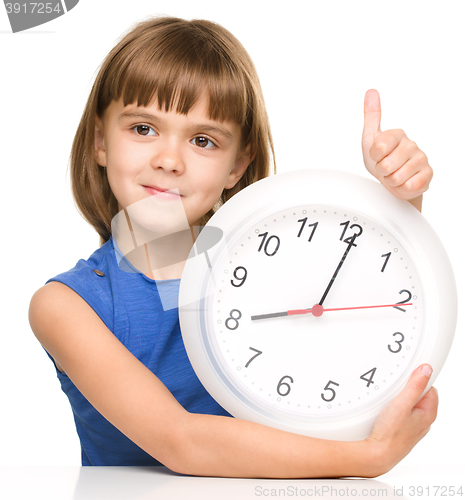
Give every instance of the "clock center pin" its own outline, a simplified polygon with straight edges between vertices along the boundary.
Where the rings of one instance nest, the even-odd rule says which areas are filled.
[[[316,317],[319,317],[323,315],[324,310],[322,306],[318,304],[317,304],[313,306],[311,310],[312,315]]]

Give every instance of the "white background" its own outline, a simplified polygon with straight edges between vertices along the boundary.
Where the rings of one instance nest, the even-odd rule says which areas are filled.
[[[465,230],[462,199],[465,90],[465,48],[464,11],[461,1],[358,0],[304,1],[203,0],[199,2],[175,0],[139,0],[135,1],[83,0],[65,16],[23,33],[12,34],[4,8],[0,5],[1,103],[0,123],[2,295],[0,361],[1,407],[0,415],[1,465],[80,465],[80,451],[69,404],[61,391],[53,367],[30,330],[27,313],[30,297],[47,279],[74,266],[79,258],[87,258],[98,246],[98,236],[77,213],[70,194],[67,166],[71,143],[96,69],[118,37],[134,23],[156,13],[218,21],[236,35],[252,56],[261,79],[276,145],[278,172],[302,168],[330,167],[365,175],[360,146],[363,117],[363,99],[366,89],[378,88],[382,101],[382,129],[401,128],[425,151],[436,174],[425,199],[423,213],[437,231],[449,253],[456,275],[460,297],[464,282],[463,243]],[[403,462],[418,465],[450,464],[464,465],[463,396],[463,318],[459,316],[456,338],[449,358],[436,384],[440,395],[440,416],[427,436]]]

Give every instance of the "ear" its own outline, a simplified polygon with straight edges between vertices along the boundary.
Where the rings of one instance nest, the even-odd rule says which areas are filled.
[[[107,166],[105,145],[104,140],[104,129],[102,120],[98,117],[96,117],[95,124],[94,147],[95,145],[95,157],[98,164],[103,167]]]
[[[240,152],[236,159],[235,166],[231,171],[225,185],[225,189],[232,189],[239,181],[244,174],[248,167],[255,157],[255,153],[251,151],[250,145]]]

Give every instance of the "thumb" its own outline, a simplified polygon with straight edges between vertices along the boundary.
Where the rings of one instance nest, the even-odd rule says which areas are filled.
[[[402,391],[398,396],[408,408],[413,408],[417,404],[426,388],[430,379],[432,372],[431,366],[427,364],[423,364],[413,371],[406,385]]]
[[[376,90],[372,89],[366,92],[364,102],[364,126],[362,136],[362,149],[364,158],[369,158],[369,151],[375,139],[381,131],[380,124],[381,126],[381,106],[379,93]]]

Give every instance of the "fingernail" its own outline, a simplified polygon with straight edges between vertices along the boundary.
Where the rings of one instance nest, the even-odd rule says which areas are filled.
[[[432,367],[430,365],[426,364],[421,367],[421,373],[422,373],[428,377],[430,377],[433,371]]]

